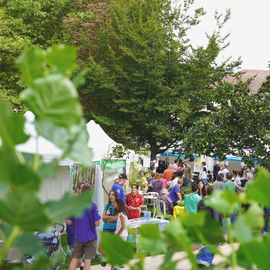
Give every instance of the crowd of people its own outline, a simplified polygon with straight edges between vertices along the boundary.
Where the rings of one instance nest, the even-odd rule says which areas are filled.
[[[197,212],[197,208],[199,201],[208,195],[208,189],[229,189],[236,192],[240,192],[246,190],[249,184],[253,179],[255,171],[254,168],[247,167],[243,167],[241,171],[235,170],[229,171],[227,164],[224,162],[216,162],[216,163],[211,170],[206,166],[206,162],[202,162],[200,172],[193,174],[189,162],[176,159],[173,164],[168,164],[164,161],[160,161],[155,173],[151,173],[151,177],[147,179],[148,184],[147,188],[147,192],[155,192],[159,195],[160,199],[165,200],[167,211],[171,214],[175,205],[184,205],[185,211],[188,213],[193,213]]]
[[[155,192],[159,198],[165,202],[168,213],[172,214],[175,206],[182,205],[187,213],[195,213],[201,209],[205,209],[204,200],[214,189],[228,189],[234,192],[241,192],[247,189],[250,182],[252,182],[255,171],[251,168],[245,167],[240,171],[235,170],[229,171],[228,166],[223,162],[216,162],[211,171],[207,167],[205,162],[201,162],[201,171],[193,175],[190,163],[177,158],[173,164],[166,164],[163,160],[156,169],[147,179],[147,184],[140,187],[136,184],[130,185],[130,192],[125,193],[125,186],[127,179],[126,174],[120,174],[114,183],[108,195],[108,202],[105,207],[103,213],[99,214],[95,202],[90,208],[85,210],[82,216],[78,218],[71,218],[67,220],[68,243],[72,251],[72,261],[71,259],[69,270],[75,270],[79,263],[82,269],[89,270],[91,265],[91,259],[96,256],[97,246],[97,228],[100,224],[100,220],[104,221],[102,231],[119,235],[122,239],[127,240],[128,234],[128,219],[140,218],[145,203],[143,197],[143,193]],[[76,193],[85,192],[91,190],[89,184],[78,184],[75,190]],[[221,216],[213,210],[211,213],[215,219],[221,220]],[[101,245],[97,248],[101,255],[105,255]],[[105,266],[107,262],[103,261],[100,265]],[[110,269],[117,269],[113,265]],[[82,259],[84,256],[84,267]]]

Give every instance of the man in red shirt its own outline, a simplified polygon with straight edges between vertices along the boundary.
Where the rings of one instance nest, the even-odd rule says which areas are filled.
[[[131,193],[127,194],[126,197],[126,203],[129,215],[128,219],[140,218],[141,208],[144,204],[144,201],[142,197],[138,192],[138,187],[136,184],[132,184],[134,185],[131,185]]]

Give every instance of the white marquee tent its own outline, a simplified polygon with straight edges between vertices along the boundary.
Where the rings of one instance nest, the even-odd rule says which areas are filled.
[[[26,143],[15,146],[18,152],[29,153],[33,154],[38,153],[46,163],[55,158],[60,158],[62,154],[62,150],[46,139],[41,136],[38,136],[33,123],[35,118],[34,114],[31,112],[26,112],[25,115],[26,120],[25,131],[30,137]],[[70,192],[72,188],[72,182],[73,178],[70,172],[70,167],[74,162],[70,160],[62,160],[60,163],[59,171],[54,179],[46,179],[44,182],[40,192],[40,196],[43,202],[44,201],[61,198],[66,192]],[[89,138],[88,147],[92,148],[93,154],[92,162],[100,161],[105,158],[106,159],[111,150],[117,143],[108,136],[100,126],[101,125],[95,123],[92,119],[87,125],[87,130],[89,134]],[[95,200],[98,206],[99,210],[103,210],[104,199],[101,178],[102,180],[102,173],[101,166],[95,165],[95,178]]]

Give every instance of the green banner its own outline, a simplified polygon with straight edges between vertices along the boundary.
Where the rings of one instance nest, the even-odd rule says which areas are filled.
[[[126,160],[109,160],[103,159],[101,162],[101,166],[102,170],[111,170],[123,168],[126,166]]]

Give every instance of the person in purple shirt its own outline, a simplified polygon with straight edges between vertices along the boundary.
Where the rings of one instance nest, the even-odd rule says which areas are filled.
[[[171,201],[173,205],[174,206],[178,204],[178,201],[182,200],[182,199],[180,191],[181,191],[181,187],[183,184],[183,179],[181,178],[179,178],[178,183],[173,186],[168,195],[168,196]]]
[[[98,212],[97,207],[94,202],[91,207],[92,208],[85,209],[81,217],[77,218],[73,218],[72,221],[74,225],[75,231],[75,244],[72,253],[72,259],[69,266],[69,270],[76,270],[77,265],[81,260],[84,255],[85,260],[84,265],[84,270],[90,270],[91,264],[91,259],[96,256],[97,244],[97,234],[96,227],[99,226],[101,217]],[[81,192],[88,192],[91,188],[89,184],[84,184],[81,189]]]
[[[153,192],[157,192],[160,196],[161,195],[161,191],[163,186],[162,179],[162,174],[160,174],[156,173],[155,178],[152,182],[151,184],[153,191]]]
[[[117,191],[118,195],[119,198],[123,200],[124,203],[126,203],[126,197],[124,191],[123,186],[125,183],[127,178],[126,174],[120,174],[118,178],[113,185],[112,188],[113,191]]]

